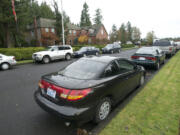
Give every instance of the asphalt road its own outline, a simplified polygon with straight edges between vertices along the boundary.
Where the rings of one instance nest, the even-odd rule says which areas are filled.
[[[38,82],[41,76],[45,74],[53,72],[63,68],[77,59],[74,59],[70,61],[59,61],[44,65],[45,64],[31,64],[16,66],[12,69],[7,71],[0,71],[0,135],[58,135],[76,135],[77,127],[74,126],[66,127],[59,117],[58,118],[47,113],[38,106],[35,102],[33,96],[34,91],[37,89]],[[130,56],[137,50],[135,49],[131,50],[123,51],[118,54],[111,54],[114,56],[126,58],[130,58]],[[80,127],[90,131],[92,130],[97,126],[90,122]],[[150,75],[155,72],[149,71]]]

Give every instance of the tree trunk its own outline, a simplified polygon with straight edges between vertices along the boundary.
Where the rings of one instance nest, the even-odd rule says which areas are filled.
[[[4,39],[5,43],[5,47],[10,48],[11,47],[10,42],[10,34],[9,27],[7,23],[5,23],[4,25],[5,33],[4,37],[5,35]]]

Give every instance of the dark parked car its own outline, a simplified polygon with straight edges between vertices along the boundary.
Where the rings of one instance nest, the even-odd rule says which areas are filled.
[[[121,100],[130,92],[136,88],[144,83],[145,72],[144,68],[135,64],[128,60],[114,57],[106,56],[97,57],[95,56],[91,56],[82,58],[63,69],[61,71],[49,74],[42,77],[39,83],[39,87],[35,94],[35,99],[39,106],[45,110],[53,113],[63,118],[68,122],[77,121],[83,123],[88,121],[93,120],[97,123],[105,119],[109,114],[111,110],[111,107],[117,103]]]
[[[84,57],[90,55],[96,55],[96,56],[100,54],[100,53],[99,49],[94,47],[89,46],[87,47],[83,47],[78,51],[74,52],[73,56],[76,57]]]
[[[131,58],[133,62],[139,65],[152,67],[158,70],[160,66],[160,64],[164,64],[165,60],[165,54],[162,50],[157,47],[143,47],[139,49],[138,49],[136,53],[135,54],[131,56]]]
[[[105,53],[103,54],[108,53],[112,53],[110,54],[116,53],[120,53],[121,49],[121,48],[120,44],[116,43],[112,44],[110,44],[106,45],[103,49],[102,47],[102,53]]]

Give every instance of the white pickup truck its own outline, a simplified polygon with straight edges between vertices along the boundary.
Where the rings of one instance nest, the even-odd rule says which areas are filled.
[[[155,41],[153,44],[153,46],[156,46],[160,48],[166,55],[167,56],[171,56],[175,54],[176,50],[174,45],[170,43],[172,42],[165,40],[157,40],[159,41]]]
[[[69,45],[59,45],[61,46],[53,45],[55,46],[50,46],[44,51],[37,52],[32,55],[32,60],[33,58],[34,62],[41,62],[41,61],[46,64],[46,63],[50,63],[48,62],[59,59],[63,59],[70,60],[72,56],[73,52],[73,50],[71,46]]]
[[[17,63],[14,56],[8,56],[1,54],[0,55],[0,69],[5,70],[9,69],[9,68]]]

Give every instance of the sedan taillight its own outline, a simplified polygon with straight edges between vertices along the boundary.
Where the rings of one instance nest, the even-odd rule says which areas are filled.
[[[138,59],[140,57],[138,56],[131,56],[131,59]]]
[[[80,100],[81,99],[88,95],[91,91],[91,89],[85,89],[81,90],[71,90],[71,91],[68,96],[67,99],[67,100],[72,101]]]
[[[56,91],[60,98],[67,99],[69,101],[76,101],[81,99],[88,95],[91,91],[91,90],[90,88],[81,90],[72,90],[60,87],[49,83],[43,80],[42,80],[40,81],[39,82],[39,87],[44,89],[51,88],[51,89]]]
[[[148,60],[156,61],[156,58],[154,57],[146,57],[147,61]]]

